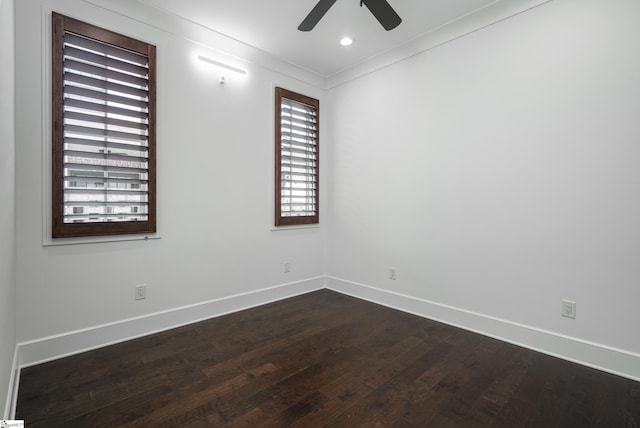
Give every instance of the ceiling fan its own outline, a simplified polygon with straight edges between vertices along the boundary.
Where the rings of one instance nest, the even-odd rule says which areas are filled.
[[[386,0],[360,0],[360,6],[365,5],[384,28],[388,31],[397,27],[403,21]],[[299,31],[311,31],[337,0],[320,0],[298,27]]]

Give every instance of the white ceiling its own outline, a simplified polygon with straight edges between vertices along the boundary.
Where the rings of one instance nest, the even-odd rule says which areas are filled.
[[[316,4],[316,0],[140,0],[151,6],[181,17],[228,37],[268,53],[284,61],[324,77],[329,77],[397,47],[404,45],[437,28],[479,11],[489,5],[509,0],[387,0],[403,20],[399,27],[387,33],[365,6],[361,8],[359,0],[338,0],[312,32],[300,32],[296,28]],[[353,46],[343,47],[338,42],[344,36],[350,36],[355,40]]]

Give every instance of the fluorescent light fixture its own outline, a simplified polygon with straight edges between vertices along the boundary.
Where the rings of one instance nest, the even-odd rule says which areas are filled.
[[[199,54],[198,59],[202,61],[224,69],[232,71],[241,74],[246,75],[247,71],[243,69],[224,63],[214,60],[210,58],[200,55]]]
[[[349,46],[353,43],[353,39],[349,37],[345,37],[340,40],[340,44],[343,46]]]

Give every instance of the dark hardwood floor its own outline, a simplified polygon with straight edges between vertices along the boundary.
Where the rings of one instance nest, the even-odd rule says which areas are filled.
[[[16,418],[25,420],[26,427],[68,427],[163,426],[186,427],[216,426],[251,427],[539,427],[637,427],[640,422],[640,383],[618,377],[425,319],[332,292],[323,290],[21,370]]]

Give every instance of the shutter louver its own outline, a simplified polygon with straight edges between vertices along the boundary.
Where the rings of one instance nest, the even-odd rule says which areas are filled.
[[[279,92],[278,100],[279,124],[278,140],[279,150],[276,183],[277,208],[276,213],[276,225],[318,223],[318,212],[319,142],[318,101],[278,88]]]
[[[115,46],[65,31],[63,48],[64,62],[63,78],[64,82],[64,160],[63,165],[64,223],[90,223],[147,221],[149,212],[149,60],[146,56]]]

